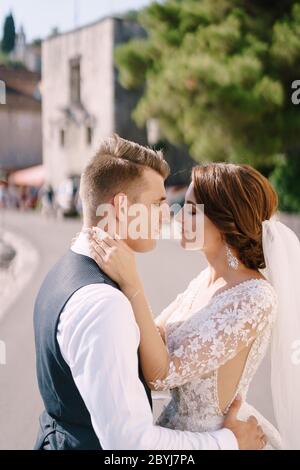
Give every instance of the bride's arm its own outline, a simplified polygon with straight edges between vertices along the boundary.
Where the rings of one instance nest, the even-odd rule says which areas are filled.
[[[137,279],[129,284],[124,285],[120,285],[123,292],[128,298],[130,300],[137,324],[138,324],[140,332],[140,346],[139,350],[142,368],[145,380],[149,383],[157,378],[165,377],[168,373],[169,361],[169,353],[165,344],[164,330],[162,326],[158,326],[153,319],[151,310],[147,301],[142,283],[138,277]]]
[[[259,289],[255,292],[242,293],[240,298],[232,300],[230,296],[225,300],[220,310],[211,314],[206,321],[195,321],[182,325],[182,342],[179,348],[170,353],[157,334],[149,307],[142,286],[139,280],[133,287],[124,287],[124,292],[131,301],[132,307],[141,332],[140,355],[144,375],[150,387],[155,390],[165,390],[180,386],[218,368],[234,357],[242,350],[250,345],[257,336],[257,332],[262,330],[273,319],[274,298],[266,292],[265,296]]]
[[[135,261],[135,257],[133,251],[118,237],[114,239],[107,234],[101,234],[101,239],[99,238],[97,228],[94,232],[89,234],[91,250],[91,254],[102,270],[109,276],[118,283],[121,289],[131,302],[137,324],[140,330],[140,346],[139,351],[143,370],[146,380],[150,381],[157,377],[163,377],[167,373],[168,367],[168,351],[164,342],[165,338],[163,324],[156,324],[152,316],[152,312],[147,301],[142,284],[137,271]]]
[[[251,345],[259,333],[269,324],[273,321],[274,307],[276,302],[273,296],[265,295],[258,288],[257,292],[242,293],[239,299],[228,297],[218,311],[214,311],[203,321],[200,314],[193,317],[177,330],[177,338],[183,337],[179,347],[169,354],[168,370],[166,375],[158,377],[151,381],[150,386],[156,390],[165,390],[183,385],[189,382],[217,369],[233,358],[241,351]]]
[[[201,321],[201,315],[194,315],[190,321],[184,322],[180,328],[182,333],[182,341],[180,347],[171,353],[167,348],[157,328],[147,301],[142,284],[137,273],[133,253],[124,242],[108,239],[104,243],[100,242],[91,244],[95,251],[95,259],[101,268],[112,278],[117,282],[131,303],[136,320],[140,330],[140,358],[144,375],[151,388],[157,390],[164,390],[179,386],[218,368],[236,355],[243,349],[249,346],[256,336],[258,331],[265,327],[272,317],[273,303],[274,299],[261,289],[251,290],[239,299],[225,296],[223,304],[218,311],[213,311],[206,321]]]

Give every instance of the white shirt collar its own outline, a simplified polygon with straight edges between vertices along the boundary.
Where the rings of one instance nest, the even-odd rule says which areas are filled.
[[[90,252],[90,250],[88,236],[87,232],[85,232],[85,228],[84,230],[83,228],[78,237],[74,243],[71,248],[72,251],[78,254],[84,255],[90,257],[91,257]]]

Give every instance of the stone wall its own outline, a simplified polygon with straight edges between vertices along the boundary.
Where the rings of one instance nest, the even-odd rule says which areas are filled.
[[[109,135],[114,131],[113,54],[113,19],[108,18],[101,21],[65,34],[50,38],[43,42],[42,49],[42,62],[43,66],[42,77],[43,119],[43,156],[47,173],[52,184],[57,187],[60,182],[69,175],[81,173],[86,163],[96,150],[100,139]],[[80,57],[81,77],[81,100],[85,111],[95,119],[94,123],[92,144],[88,145],[86,141],[86,129],[84,125],[70,125],[66,119],[70,105],[70,60]],[[63,128],[65,132],[65,145],[61,146],[60,133]]]
[[[0,140],[1,144],[0,155],[0,166],[9,169],[22,168],[37,165],[42,163],[42,141],[41,118],[40,112],[25,110],[20,110],[8,109],[7,106],[2,106],[0,110]]]

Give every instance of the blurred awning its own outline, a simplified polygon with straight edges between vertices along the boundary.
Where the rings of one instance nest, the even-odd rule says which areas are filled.
[[[13,184],[19,186],[25,186],[40,187],[44,184],[45,178],[45,170],[43,165],[39,165],[25,169],[16,171],[9,176],[9,184]]]

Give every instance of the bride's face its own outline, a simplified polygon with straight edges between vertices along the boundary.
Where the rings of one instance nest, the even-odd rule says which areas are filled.
[[[181,243],[182,247],[188,250],[215,251],[222,241],[221,233],[216,226],[215,226],[205,214],[205,207],[202,205],[197,203],[194,192],[193,183],[191,183],[185,195],[185,205],[182,214],[182,236]]]

